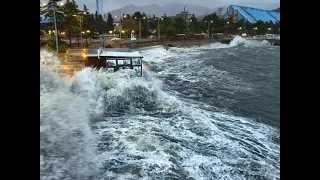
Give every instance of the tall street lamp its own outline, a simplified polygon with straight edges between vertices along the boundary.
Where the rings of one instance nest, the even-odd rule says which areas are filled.
[[[189,28],[189,23],[189,22],[192,23],[192,19],[191,18],[188,23],[187,22],[188,28],[187,26],[188,33],[191,32]]]
[[[240,36],[241,34],[241,32],[240,32],[242,28],[243,27],[238,27],[239,33]]]
[[[257,27],[255,27],[253,28],[255,33],[253,34],[256,35]]]
[[[210,31],[209,26],[210,28],[210,23],[213,23],[212,19],[209,23],[209,21],[205,21],[205,23],[208,23],[208,37],[210,37]]]
[[[141,44],[141,18],[138,18],[136,17],[134,18],[139,20],[139,36],[140,46]],[[145,17],[142,17],[142,19],[145,19]]]
[[[122,27],[123,21],[126,17],[127,18],[126,14],[123,13],[122,19],[122,21],[120,17],[120,22],[121,20],[119,35],[120,33],[120,40],[121,38]],[[115,15],[115,17],[116,17],[116,16]]]
[[[229,20],[227,23],[227,27],[226,25],[227,29],[227,36],[229,34],[228,30],[229,24]]]
[[[61,0],[54,0],[53,3],[54,1],[53,10],[54,19],[55,33],[56,47],[56,51],[58,54],[58,34],[57,27],[56,18],[56,14],[57,2]],[[44,7],[48,6],[48,4],[43,4],[43,8]],[[65,3],[61,3],[60,6],[63,6],[64,4]]]
[[[163,20],[163,18],[156,18],[158,19],[154,19],[158,21],[158,39],[160,43],[160,20]]]
[[[80,27],[80,37],[81,49],[83,45],[83,38],[82,33],[83,35],[82,28],[82,23],[83,19],[82,15],[86,15],[86,12],[80,13],[82,12],[78,13],[78,15],[76,14],[72,15],[75,17],[79,17]]]

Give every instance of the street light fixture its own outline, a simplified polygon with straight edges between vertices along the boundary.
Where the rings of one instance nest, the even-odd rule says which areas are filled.
[[[273,28],[267,28],[267,29],[269,32],[270,34],[272,29]]]
[[[140,46],[141,44],[141,18],[138,18],[136,17],[134,18],[139,20],[139,36]],[[145,17],[142,17],[142,19],[145,19]]]
[[[79,16],[80,20],[79,23],[80,21],[80,36],[81,48],[83,44],[83,39],[82,34],[84,34],[84,32],[82,32],[82,22],[83,18],[82,15],[86,15],[86,12],[81,13],[80,11],[78,14],[74,14],[73,16],[75,17]]]
[[[228,30],[229,26],[229,20],[226,24],[228,25],[226,25],[227,31],[227,36],[229,34]]]
[[[163,20],[163,18],[156,18],[158,19],[154,19],[158,21],[158,39],[160,43],[160,20]]]
[[[254,35],[256,35],[257,27],[252,28],[254,29]]]
[[[120,31],[122,30],[122,23],[123,23],[124,18],[126,18],[127,17],[126,14],[123,13],[123,15],[122,15],[122,21],[120,17]],[[120,34],[120,39],[121,39],[121,32],[118,33]],[[116,16],[115,17],[116,18]],[[121,17],[121,16],[120,16]]]
[[[205,21],[205,23],[208,23],[208,35],[210,38],[210,33],[209,26],[210,28],[210,23],[213,23],[212,19],[209,23],[209,21]]]
[[[240,32],[242,28],[243,27],[238,27],[239,33],[240,35]]]

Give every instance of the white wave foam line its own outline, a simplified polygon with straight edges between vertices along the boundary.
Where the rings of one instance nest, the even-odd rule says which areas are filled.
[[[181,59],[199,55],[199,54],[203,53],[201,48],[197,47],[186,48],[182,48],[172,47],[168,49],[170,50],[166,50],[163,48],[157,48],[149,49],[141,51],[144,57],[143,60],[147,62],[150,62],[161,63],[172,59],[172,57],[178,57]]]
[[[273,129],[265,125],[258,124],[250,120],[220,113],[216,113],[212,114],[204,111],[199,111],[199,108],[194,107],[192,113],[194,113],[193,117],[197,117],[203,123],[202,127],[208,128],[207,137],[203,142],[211,144],[220,150],[215,152],[217,157],[211,157],[213,156],[199,158],[199,154],[191,155],[189,161],[184,162],[183,164],[191,169],[198,168],[195,164],[202,164],[204,165],[202,160],[207,161],[210,165],[207,164],[208,172],[213,171],[218,176],[215,178],[222,179],[226,178],[229,179],[243,179],[239,174],[235,176],[232,175],[230,168],[236,170],[225,164],[232,164],[234,165],[241,164],[246,168],[241,170],[247,171],[245,169],[250,167],[250,164],[254,163],[263,165],[259,172],[254,172],[248,169],[249,173],[255,175],[263,175],[267,173],[267,177],[279,177],[279,163],[281,162],[274,162],[279,156],[280,147],[272,142],[271,137],[278,133]],[[194,177],[197,179],[206,179],[202,171],[198,170],[194,173],[198,174]],[[257,153],[264,156],[264,159],[252,153],[254,149]],[[223,125],[223,128],[217,128],[218,123],[219,124]],[[184,136],[185,138],[190,139],[195,138]],[[195,141],[202,141],[199,138]],[[274,167],[273,164],[278,164]]]
[[[165,50],[165,49],[161,47],[162,48],[155,48],[143,50],[142,49],[141,53],[144,57],[143,60],[147,62],[161,62],[167,58],[171,57],[171,51],[169,50]]]
[[[152,179],[151,174],[158,174],[157,178],[161,178],[160,174],[164,175],[171,171],[171,167],[178,169],[185,174],[196,179],[206,179],[213,176],[218,179],[246,179],[244,174],[255,175],[264,175],[270,178],[279,177],[279,171],[278,167],[280,162],[276,160],[279,156],[279,146],[273,143],[270,137],[277,132],[268,126],[256,123],[251,120],[219,113],[211,113],[202,110],[198,107],[194,105],[186,104],[164,93],[160,95],[160,103],[163,107],[163,113],[180,114],[166,119],[147,116],[132,116],[125,118],[110,118],[106,121],[98,123],[99,128],[98,137],[111,137],[115,138],[109,146],[110,150],[101,154],[101,158],[106,156],[105,161],[109,161],[111,156],[114,159],[122,159],[126,157],[125,164],[133,164],[141,169],[139,173],[147,179]],[[252,170],[254,165],[260,166],[258,171]],[[178,164],[169,159],[174,157]],[[132,157],[140,156],[140,160]],[[125,123],[122,123],[123,119],[127,119]],[[227,128],[220,128],[220,124]],[[159,167],[156,169],[151,169],[155,166]],[[243,170],[243,174],[239,172]]]
[[[165,61],[168,61],[172,59],[172,57],[179,57],[179,59],[183,59],[192,57],[193,56],[197,56],[202,53],[204,53],[203,50],[218,49],[222,49],[235,47],[239,45],[245,45],[246,47],[250,47],[261,46],[265,44],[257,41],[246,40],[240,36],[236,36],[229,44],[214,43],[200,46],[195,46],[183,48],[179,48],[175,47],[169,48],[169,50],[165,50],[164,48],[155,48],[143,50],[140,52],[142,53],[144,57],[143,61],[150,62],[161,63]]]
[[[222,49],[235,47],[240,45],[244,45],[246,47],[258,47],[260,46],[269,45],[268,43],[256,41],[257,40],[247,40],[239,36],[234,37],[229,44],[215,43],[210,44],[198,47],[195,48],[200,49]]]
[[[212,66],[203,66],[206,60],[193,60],[191,56],[187,59],[176,59],[175,62],[169,65],[165,63],[161,65],[167,67],[162,71],[158,72],[157,75],[160,76],[176,75],[179,80],[186,81],[193,83],[200,82],[207,82],[208,87],[223,86],[224,89],[228,89],[233,91],[227,91],[231,93],[238,91],[248,91],[252,90],[252,84],[244,81],[238,78],[233,76],[229,73],[225,71],[218,70]],[[200,69],[197,71],[192,71],[192,69]],[[186,68],[191,70],[187,71],[185,70]]]

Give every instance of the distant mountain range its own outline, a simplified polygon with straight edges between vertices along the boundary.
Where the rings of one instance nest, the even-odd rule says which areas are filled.
[[[176,3],[171,3],[163,6],[152,4],[144,6],[136,6],[131,4],[123,7],[119,9],[108,12],[111,13],[114,18],[116,16],[115,20],[119,20],[119,16],[120,18],[123,14],[133,14],[138,11],[143,12],[148,16],[153,16],[153,14],[158,17],[163,15],[166,14],[166,16],[174,16],[184,10],[184,6],[186,11],[188,11],[191,15],[193,14],[200,19],[207,14],[215,13],[216,11],[218,15],[218,9],[222,7],[221,16],[225,13],[228,6],[224,6],[215,8],[214,9],[208,8],[203,6],[186,4]],[[106,13],[104,17],[107,17],[107,13]]]

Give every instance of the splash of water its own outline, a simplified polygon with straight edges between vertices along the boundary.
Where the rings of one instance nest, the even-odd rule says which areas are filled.
[[[87,99],[80,95],[75,94],[69,91],[71,83],[69,83],[57,73],[55,69],[59,63],[58,58],[49,52],[41,51],[40,54],[40,179],[86,179],[98,171],[99,165],[95,155],[95,141],[89,126],[89,108],[87,101]]]
[[[123,70],[110,74],[101,69],[85,68],[74,75],[72,82],[63,78],[48,65],[55,64],[58,59],[40,54],[44,63],[40,76],[40,179],[135,179],[207,179],[211,177],[218,179],[243,179],[257,175],[273,178],[279,177],[279,146],[272,142],[271,137],[276,133],[274,129],[245,118],[237,117],[225,112],[220,112],[214,107],[197,102],[180,98],[172,91],[165,91],[162,82],[153,76],[152,72],[146,72],[142,78],[132,76],[129,71]],[[145,60],[151,63],[175,60],[174,57],[192,56],[198,53],[198,49],[189,49],[190,54],[186,54],[185,49],[172,48],[168,51],[156,49],[151,49],[145,52]],[[225,77],[230,78],[225,72],[218,72],[213,69],[210,73],[215,75],[217,79]]]

